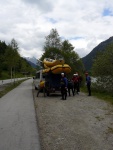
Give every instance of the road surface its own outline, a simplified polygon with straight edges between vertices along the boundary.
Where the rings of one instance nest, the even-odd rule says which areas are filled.
[[[40,147],[39,138],[37,125],[35,113],[34,104],[32,92],[32,79],[29,79],[24,82],[16,88],[1,98],[0,99],[0,150],[40,150]]]

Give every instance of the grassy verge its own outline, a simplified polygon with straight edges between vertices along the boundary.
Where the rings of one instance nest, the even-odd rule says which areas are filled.
[[[100,99],[110,102],[112,105],[113,103],[113,94],[111,94],[107,92],[98,91],[92,88],[91,87],[92,95],[93,96],[94,96]],[[85,86],[81,88],[82,93],[83,92],[88,93],[87,88],[86,86]]]
[[[11,75],[7,73],[9,72],[6,71],[4,71],[1,73],[0,80],[11,79]],[[22,73],[16,73],[15,76],[13,74],[12,78],[22,78],[27,77],[27,75],[23,75]],[[30,75],[29,74],[29,76],[30,76]]]
[[[4,85],[4,88],[3,86],[1,91],[0,89],[0,98],[6,94],[10,91],[17,87],[19,85],[24,81],[28,79],[24,79],[22,80],[21,80],[17,82],[13,83],[15,82],[11,83],[10,83],[6,85]]]

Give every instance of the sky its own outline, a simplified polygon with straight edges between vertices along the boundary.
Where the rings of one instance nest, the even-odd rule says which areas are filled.
[[[67,40],[75,47],[74,51],[78,53],[79,57],[81,58],[85,56],[91,52],[99,43],[113,36],[113,0],[56,0],[58,1],[50,0],[0,0],[0,40],[6,42],[6,45],[10,43],[12,39],[15,39],[18,44],[19,48],[19,52],[22,57],[34,57],[39,59],[43,53],[43,49],[45,40],[45,37],[49,35],[51,30],[56,29],[62,41]]]

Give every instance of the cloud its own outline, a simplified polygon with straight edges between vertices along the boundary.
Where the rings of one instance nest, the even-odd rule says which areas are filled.
[[[107,39],[113,35],[113,29],[112,31],[113,23],[113,0],[103,0],[99,1],[91,0],[74,0],[68,1],[62,0],[57,0],[56,2],[52,0],[15,0],[6,0],[0,2],[0,9],[1,7],[0,16],[0,40],[6,41],[6,43],[9,43],[13,37],[17,41],[20,49],[21,54],[28,57],[35,56],[38,58],[43,54],[43,48],[45,40],[45,36],[49,35],[51,29],[56,28],[62,40],[67,39],[75,47],[75,51],[82,57],[86,55],[96,46],[101,42]]]
[[[21,0],[26,4],[28,4],[33,6],[36,7],[42,11],[40,12],[46,12],[44,13],[48,12],[51,12],[53,9],[53,5],[52,1],[48,0],[43,0],[45,1],[41,0]]]

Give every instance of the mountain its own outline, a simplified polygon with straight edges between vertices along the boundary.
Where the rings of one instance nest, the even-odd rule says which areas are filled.
[[[31,57],[25,57],[25,58],[28,62],[33,68],[37,68],[37,66],[40,66],[40,62],[34,57],[30,58]]]
[[[113,44],[113,36],[108,39],[102,42],[92,50],[89,54],[82,58],[81,58],[86,70],[89,71],[91,69],[93,62],[93,61],[95,58],[98,52],[104,51],[106,49],[107,45],[112,44]]]
[[[34,57],[30,58],[32,57],[25,57],[26,60],[31,62],[36,65],[37,65],[37,59]]]
[[[28,60],[27,61],[33,68],[37,68],[37,65]]]

